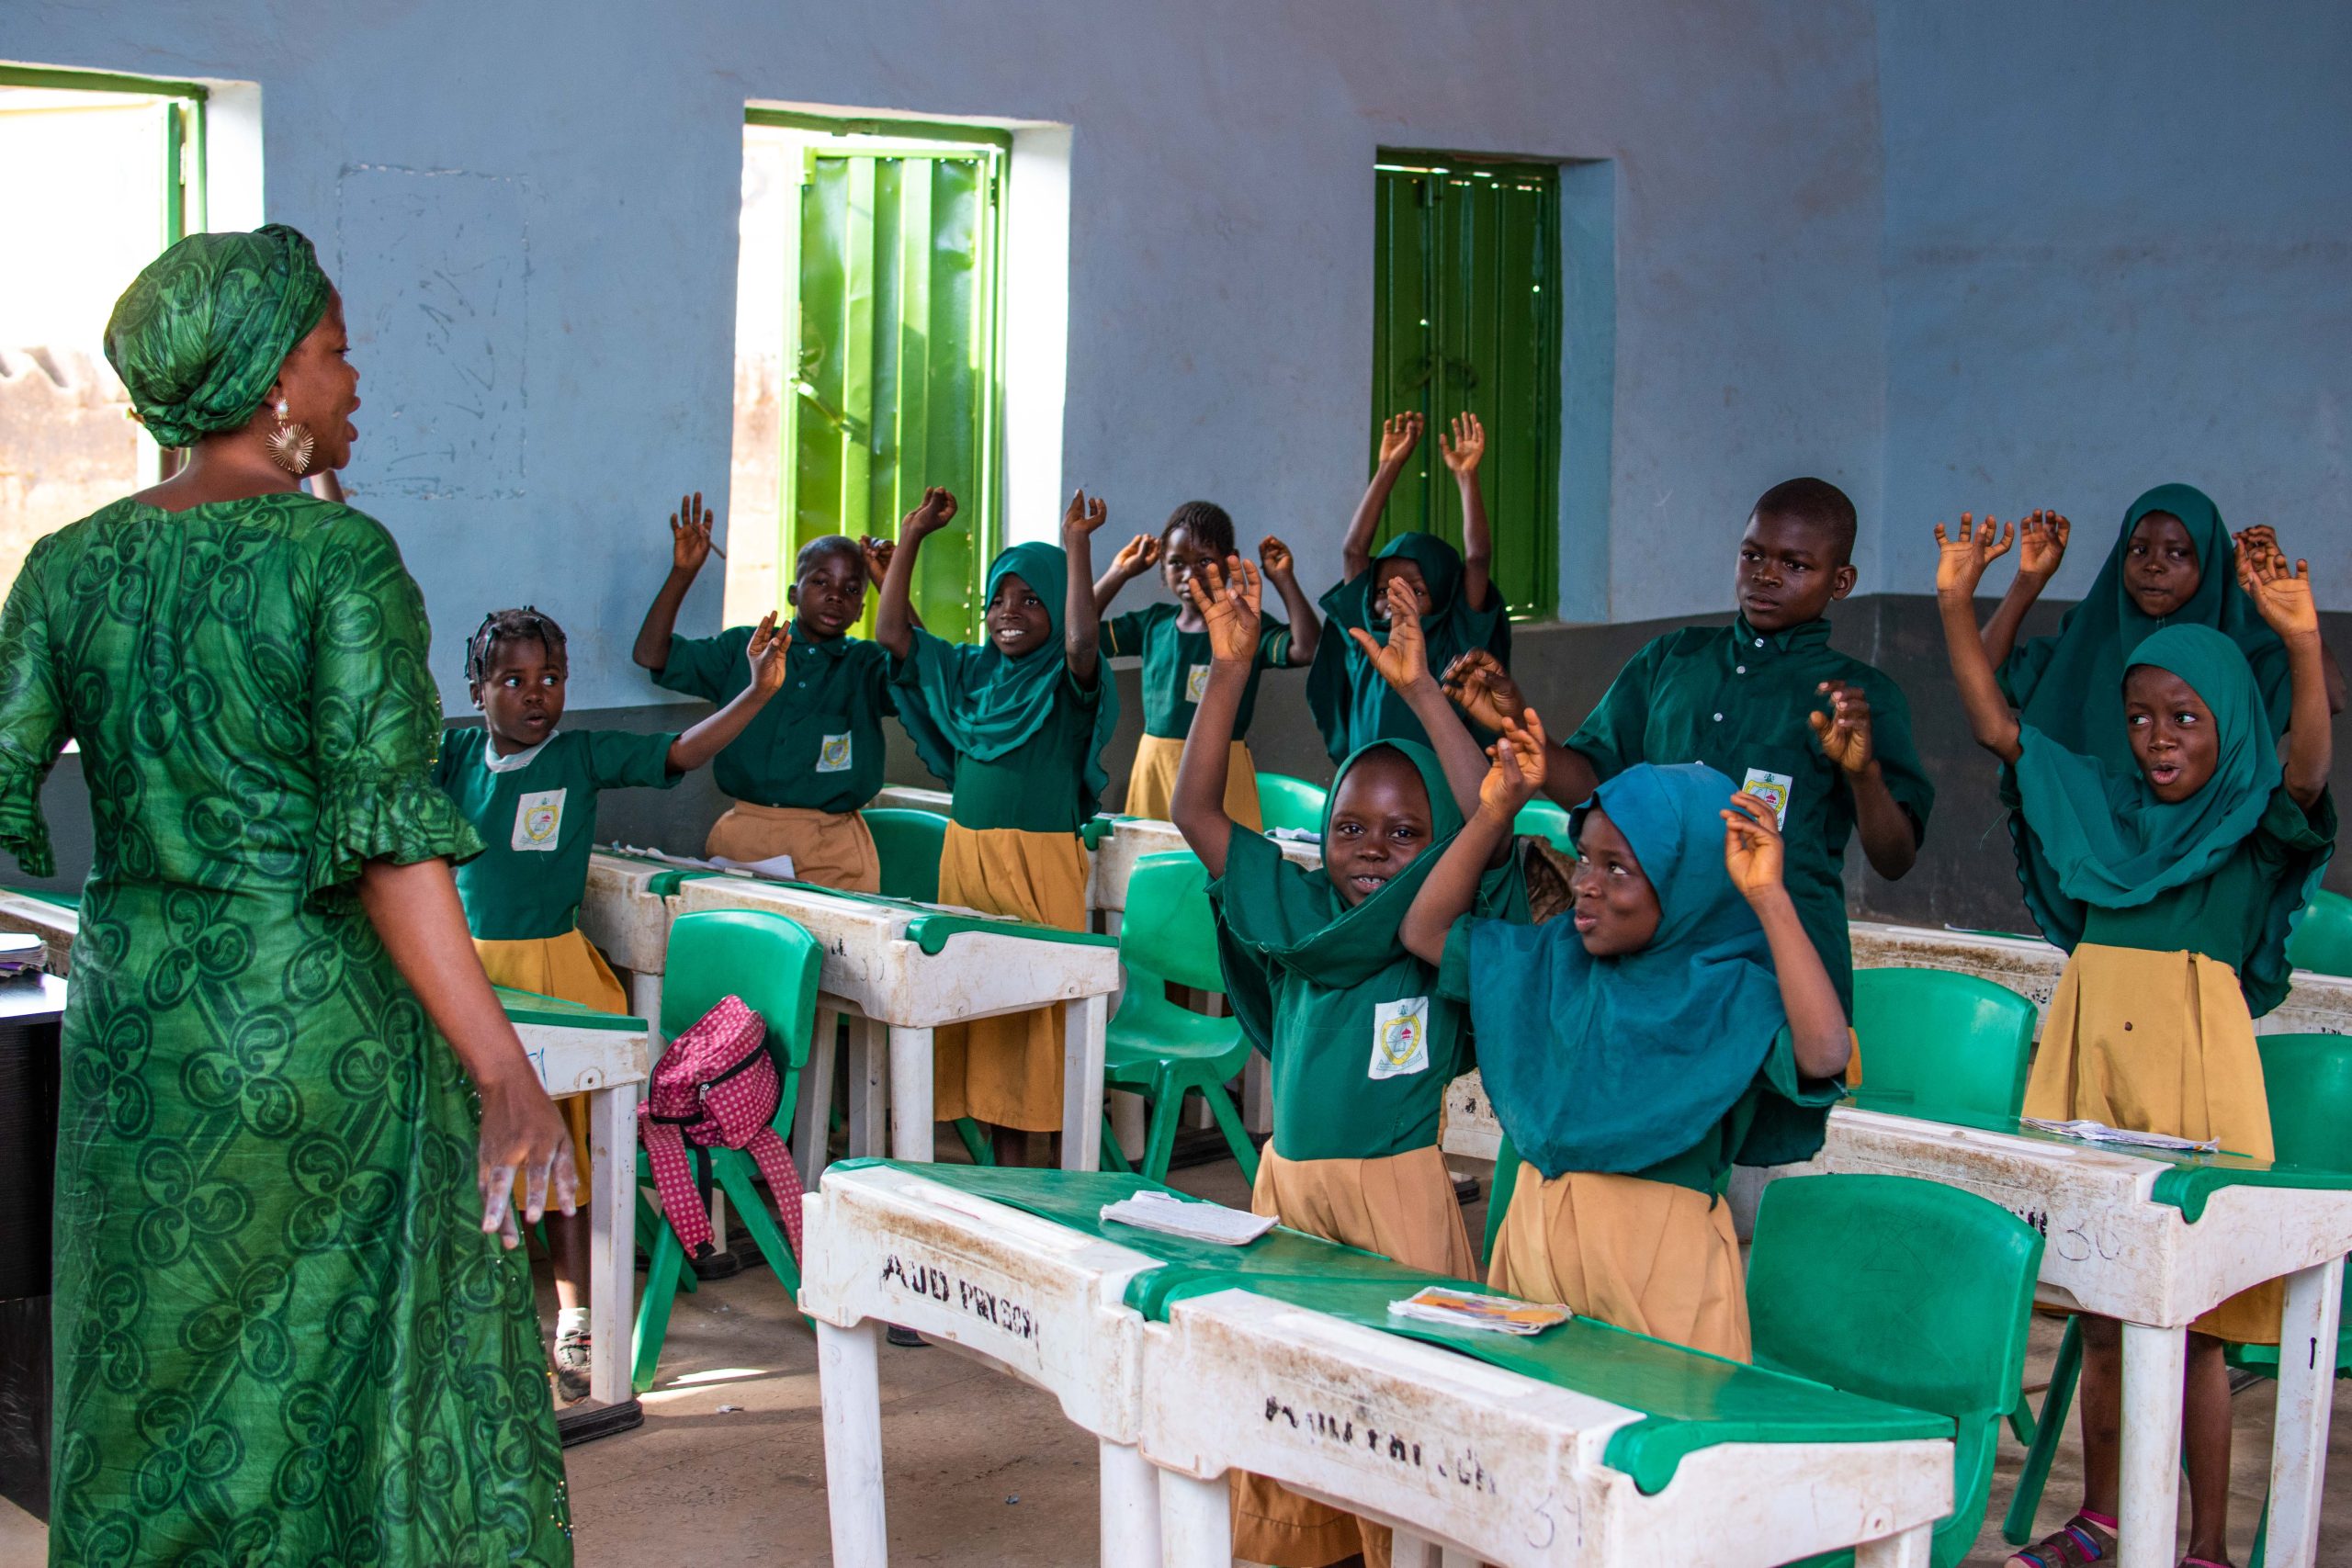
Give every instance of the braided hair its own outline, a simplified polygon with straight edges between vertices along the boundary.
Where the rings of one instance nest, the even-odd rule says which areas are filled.
[[[1182,527],[1206,554],[1220,562],[1236,552],[1236,534],[1232,518],[1222,507],[1206,501],[1189,501],[1177,506],[1164,524],[1160,538],[1164,547],[1173,532]]]
[[[519,608],[496,610],[488,615],[467,642],[465,673],[469,686],[478,685],[487,679],[489,665],[495,645],[502,641],[538,640],[553,662],[567,663],[565,633],[554,620],[528,604]]]

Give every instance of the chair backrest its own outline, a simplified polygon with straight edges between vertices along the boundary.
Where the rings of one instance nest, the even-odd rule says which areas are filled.
[[[938,878],[947,818],[936,813],[914,808],[870,807],[861,813],[876,844],[882,894],[932,903],[938,898]]]
[[[2016,1116],[2021,1109],[2037,1015],[2031,1001],[2006,987],[1976,976],[1933,969],[1860,969],[1854,973],[1854,1021],[1862,1071],[1857,1099],[1909,1113],[1930,1115],[1939,1110],[1995,1117]]]
[[[1142,855],[1135,864],[1118,936],[1122,962],[1172,983],[1219,994],[1226,988],[1217,954],[1215,919],[1205,890],[1207,878],[1202,861],[1187,850]]]
[[[1515,835],[1542,837],[1562,852],[1574,856],[1577,851],[1570,831],[1568,809],[1549,799],[1539,796],[1529,801],[1517,815],[1513,827]]]
[[[672,922],[659,1026],[664,1041],[683,1033],[728,995],[736,995],[767,1024],[767,1048],[787,1089],[778,1116],[787,1122],[792,1113],[791,1076],[806,1063],[812,1031],[821,958],[821,945],[799,925],[780,914],[754,910],[712,910],[681,914]]]
[[[2352,1171],[2352,1035],[2287,1033],[2257,1036],[2256,1042],[2261,1061],[2277,1159],[2284,1163]]]
[[[2314,893],[2309,904],[2299,914],[2287,944],[2287,956],[2293,966],[2333,976],[2352,976],[2352,898],[2324,890]]]
[[[1268,829],[1283,828],[1314,831],[1320,831],[1329,793],[1324,787],[1292,776],[1261,772],[1256,775],[1263,825]]]
[[[1948,1568],[1965,1555],[1984,1517],[2001,1420],[2018,1396],[2043,1237],[2035,1228],[1986,1199],[1938,1183],[1894,1175],[1826,1175],[1780,1179],[1765,1188],[1755,1227],[1747,1288],[1755,1363],[1955,1420],[1955,1511],[1935,1529],[1930,1556],[1935,1568]]]

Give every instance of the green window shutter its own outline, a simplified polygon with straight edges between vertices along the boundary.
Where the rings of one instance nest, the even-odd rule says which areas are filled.
[[[1374,546],[1409,530],[1426,531],[1460,545],[1462,518],[1458,494],[1437,442],[1455,412],[1473,412],[1485,424],[1488,446],[1479,472],[1494,542],[1494,582],[1518,617],[1550,615],[1556,609],[1560,371],[1559,214],[1556,168],[1430,159],[1425,163],[1381,164],[1376,172],[1376,237],[1372,450],[1377,452],[1379,422],[1394,412],[1420,412],[1428,424],[1423,442],[1392,497]]]
[[[960,499],[958,524],[925,543],[913,593],[915,608],[938,635],[969,641],[979,633],[982,581],[999,532],[996,446],[1001,152],[981,145],[921,152],[807,152],[793,265],[797,287],[798,365],[788,384],[785,423],[786,563],[805,542],[828,533],[889,537],[929,485],[945,485]]]

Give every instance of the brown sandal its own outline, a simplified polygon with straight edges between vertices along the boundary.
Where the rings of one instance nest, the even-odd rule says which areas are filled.
[[[2004,1568],[2081,1568],[2110,1560],[2116,1553],[2116,1537],[2112,1531],[2078,1514],[2053,1533],[2031,1546],[2020,1549],[2007,1559]]]

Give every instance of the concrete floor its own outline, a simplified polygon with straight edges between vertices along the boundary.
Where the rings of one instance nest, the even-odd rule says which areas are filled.
[[[813,1334],[772,1275],[758,1269],[684,1298],[673,1314],[659,1385],[646,1396],[643,1427],[568,1451],[579,1568],[641,1568],[648,1562],[684,1562],[710,1567],[820,1564],[831,1561]],[[1050,1398],[944,1349],[884,1348],[883,1416],[893,1561],[956,1568],[1074,1568],[1097,1562],[1095,1450],[1091,1442],[1065,1423]],[[2231,1542],[2244,1563],[2266,1485],[2272,1387],[2259,1383],[2238,1396]],[[2317,1559],[2323,1566],[2352,1563],[2352,1382],[2339,1382],[2332,1434],[2329,1494]],[[1966,1564],[1996,1568],[2007,1555],[1997,1530],[2022,1458],[2017,1444],[2004,1442],[1986,1526]],[[28,1517],[0,1503],[0,1566],[28,1568],[40,1560],[43,1531]],[[1247,1202],[1238,1171],[1229,1162],[1176,1173],[1175,1185],[1227,1202]],[[2041,1517],[2050,1529],[2071,1508],[2078,1481],[2078,1452],[2071,1438],[2057,1459]],[[2057,1320],[2038,1320],[2028,1379],[2038,1387],[2057,1348]],[[1483,1223],[1483,1203],[1468,1212],[1475,1235]]]

